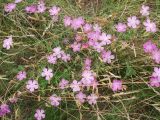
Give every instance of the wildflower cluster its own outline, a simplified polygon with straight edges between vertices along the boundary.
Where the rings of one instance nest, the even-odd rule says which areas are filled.
[[[55,74],[52,65],[56,65],[60,61],[66,63],[74,61],[72,53],[76,54],[76,55],[83,51],[92,51],[97,53],[100,60],[103,64],[108,65],[112,65],[112,63],[116,58],[116,53],[112,53],[109,46],[113,43],[114,35],[104,32],[100,25],[94,23],[92,24],[86,21],[82,16],[76,17],[68,16],[64,16],[63,23],[66,29],[71,29],[75,34],[73,42],[69,46],[69,50],[72,52],[69,54],[59,46],[53,48],[51,53],[50,53],[45,56],[45,60],[49,63],[48,67],[44,67],[41,70],[41,74],[36,76],[29,77],[30,75],[24,70],[19,71],[16,76],[18,82],[28,80],[25,82],[26,86],[27,93],[31,94],[40,90],[40,76],[44,80],[50,81],[54,79]],[[58,84],[58,88],[62,91],[67,91],[72,92],[73,97],[79,105],[86,103],[90,105],[95,105],[100,97],[100,95],[97,91],[100,84],[98,77],[98,73],[92,68],[93,64],[92,56],[88,56],[84,58],[83,64],[79,78],[71,78],[69,81],[62,77]],[[136,16],[131,16],[127,18],[127,22],[119,22],[113,27],[121,34],[125,33],[128,29],[139,29],[144,28],[146,32],[152,33],[152,34],[158,31],[155,22],[151,21],[149,17],[150,13],[149,12],[150,9],[149,6],[142,5],[140,12],[143,17],[145,17],[145,21],[141,22],[140,18]],[[43,0],[40,0],[37,4],[33,4],[25,7],[24,9],[27,14],[31,14],[38,13],[38,14],[47,13],[49,14],[53,22],[58,21],[59,16],[61,11],[62,11],[60,7],[56,6],[51,6],[53,7],[48,8]],[[156,44],[151,40],[149,40],[143,44],[144,52],[148,54],[154,60],[156,64],[160,64],[160,50]],[[160,67],[155,67],[151,77],[149,83],[151,87],[160,87]],[[111,82],[109,87],[107,86],[113,92],[111,93],[119,92],[123,90],[123,80],[115,78],[111,78],[110,82]],[[59,94],[53,93],[47,97],[46,101],[52,106],[57,107],[63,102],[63,98]],[[17,5],[24,1],[21,0],[15,0],[13,3],[9,3],[4,6],[4,11],[8,13],[13,12],[16,8]],[[3,40],[3,48],[7,50],[11,49],[14,45],[13,38],[15,38],[11,35]],[[45,110],[41,109],[42,108],[37,108],[34,115],[35,119],[40,120],[45,119]],[[11,112],[9,105],[5,104],[1,104],[0,109],[0,116],[3,116]],[[9,100],[12,104],[18,101],[18,97],[15,97]]]

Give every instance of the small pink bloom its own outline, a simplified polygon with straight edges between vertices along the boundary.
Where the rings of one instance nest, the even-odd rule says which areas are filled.
[[[86,34],[87,33],[92,31],[92,25],[87,23],[83,26],[83,29]]]
[[[152,58],[158,65],[160,62],[160,50],[156,50],[152,52]]]
[[[16,4],[14,3],[9,3],[5,5],[4,8],[5,12],[11,12],[16,8]]]
[[[80,104],[81,103],[84,103],[86,98],[86,95],[84,93],[80,92],[77,94],[76,94],[75,98],[76,96],[76,100],[78,100]]]
[[[80,83],[76,80],[74,80],[70,85],[71,89],[72,87],[73,92],[81,91],[80,90]]]
[[[94,94],[92,94],[88,96],[87,99],[89,104],[92,105],[96,104],[97,102],[98,96]]]
[[[66,27],[70,26],[72,22],[72,18],[68,16],[65,16],[64,19],[64,23],[65,27]]]
[[[12,36],[9,36],[8,38],[3,41],[3,48],[6,48],[7,50],[11,48],[13,45],[13,41]]]
[[[45,3],[43,1],[39,1],[38,5],[37,6],[37,11],[38,13],[42,13],[45,12],[46,8]]]
[[[81,49],[81,43],[73,42],[75,43],[71,44],[71,48],[72,48],[74,52],[79,52]]]
[[[57,16],[59,13],[61,9],[59,7],[55,6],[53,6],[49,11],[50,15],[53,16]]]
[[[1,117],[11,112],[11,111],[8,105],[6,104],[1,104],[0,107],[0,117]]]
[[[143,21],[143,25],[147,28],[145,28],[147,32],[151,32],[154,33],[157,31],[156,25],[153,21],[152,23],[149,18],[144,22]]]
[[[160,87],[160,78],[156,77],[151,77],[150,80],[149,84],[151,85],[149,86],[156,87]]]
[[[109,34],[103,33],[99,36],[99,40],[100,40],[102,45],[106,45],[111,44],[111,37],[113,37]]]
[[[26,79],[26,72],[24,71],[20,71],[17,75],[16,77],[18,81],[19,79],[20,81],[24,79]]]
[[[158,50],[157,46],[153,43],[151,42],[153,41],[149,40],[147,42],[143,44],[143,48],[146,53],[151,53],[156,50]]]
[[[127,27],[126,24],[122,23],[117,23],[119,24],[115,25],[115,27],[117,31],[118,32],[122,32],[120,33],[125,32],[126,32]]]
[[[106,51],[102,51],[101,55],[102,57],[103,62],[107,62],[109,65],[111,62],[111,60],[115,58],[115,56],[111,54],[111,51],[107,51],[106,53]]]
[[[94,74],[94,73],[89,70],[84,70],[82,73],[82,80],[81,80],[84,85],[86,86],[90,86],[94,80],[95,79]]]
[[[67,85],[68,87],[68,82],[69,84],[68,80],[62,79],[59,84],[60,89],[64,89]]]
[[[76,30],[81,27],[84,23],[84,19],[82,17],[78,17],[78,18],[73,19],[71,25],[71,29],[72,27],[75,31]]]
[[[62,52],[61,47],[57,47],[53,49],[54,54],[53,52],[54,56],[56,56],[57,58],[61,58],[62,56],[62,54],[63,50]]]
[[[48,56],[47,57],[48,62],[52,64],[56,64],[57,62],[57,57],[54,55],[52,54]]]
[[[53,76],[53,72],[52,69],[48,68],[44,68],[41,74],[43,78],[44,76],[46,80],[50,80]]]
[[[140,22],[137,18],[136,16],[131,16],[133,17],[130,17],[126,20],[129,22],[127,24],[128,26],[133,28],[137,28],[137,27],[140,23]]]
[[[142,15],[143,16],[148,16],[149,14],[149,8],[150,10],[149,6],[142,5],[140,12]]]
[[[42,109],[37,109],[35,115],[34,113],[34,117],[37,119],[35,120],[41,120],[45,118],[45,111]]]
[[[39,86],[37,81],[35,80],[29,80],[27,83],[26,87],[30,92],[34,92],[37,88],[38,89]]]
[[[31,6],[27,6],[25,9],[26,12],[29,13],[36,13],[37,11],[37,5],[29,5]]]
[[[159,78],[160,80],[160,68],[156,67],[154,67],[154,72],[152,73],[152,77],[157,78]]]
[[[61,98],[59,97],[55,94],[53,94],[53,95],[49,97],[49,98],[51,105],[54,105],[52,106],[56,107],[60,105]]]
[[[90,40],[97,41],[99,38],[101,34],[99,33],[101,32],[97,32],[93,31],[95,32],[89,32],[87,35],[88,39]]]
[[[122,81],[120,80],[113,80],[112,85],[112,87],[111,87],[114,92],[122,90]]]
[[[66,53],[62,54],[62,58],[61,59],[65,62],[67,62],[71,60],[70,54],[64,54]]]

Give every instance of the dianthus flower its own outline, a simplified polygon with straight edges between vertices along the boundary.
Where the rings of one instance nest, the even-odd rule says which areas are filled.
[[[87,99],[89,104],[92,105],[96,104],[97,102],[98,96],[94,94],[92,94],[88,96]]]
[[[131,16],[133,17],[130,17],[126,20],[129,22],[127,24],[128,26],[133,28],[137,28],[137,27],[140,23],[140,22],[137,18],[136,16]]]
[[[13,45],[13,41],[12,36],[9,36],[8,38],[3,41],[3,48],[6,48],[7,50],[11,48]]]
[[[115,58],[115,56],[111,54],[111,51],[107,51],[106,53],[106,51],[102,51],[101,55],[102,57],[103,62],[107,62],[109,65],[111,62],[111,60]]]
[[[5,5],[4,8],[5,12],[11,12],[16,8],[16,4],[14,3],[9,3]]]
[[[42,75],[43,78],[44,76],[46,80],[50,80],[53,76],[53,73],[52,69],[48,68],[44,68],[41,75]]]
[[[27,83],[26,87],[30,92],[34,92],[37,88],[38,90],[38,86],[39,86],[37,81],[35,80],[29,80]]]
[[[55,94],[53,94],[53,95],[49,97],[49,98],[51,105],[54,105],[52,106],[56,107],[60,105],[61,98],[59,97]]]
[[[144,22],[143,21],[143,25],[147,28],[145,28],[147,32],[151,32],[154,33],[157,31],[156,25],[153,21],[152,23],[149,18]]]
[[[71,89],[72,87],[73,92],[77,92],[80,91],[80,84],[81,86],[80,82],[76,81],[78,80],[73,80],[73,81],[70,85]]]
[[[112,85],[111,87],[114,92],[122,90],[122,81],[120,80],[113,80]]]
[[[42,109],[37,109],[35,114],[34,115],[35,119],[37,120],[41,120],[45,118],[45,111]]]
[[[80,92],[78,94],[77,93],[75,97],[76,99],[79,103],[84,103],[86,98],[86,95],[84,93]]]
[[[62,79],[59,83],[59,85],[60,89],[64,89],[67,85],[68,87],[68,82],[69,84],[68,80]]]
[[[26,72],[24,71],[20,71],[20,73],[19,71],[16,77],[18,81],[19,79],[20,81],[26,78]]]
[[[150,10],[149,6],[142,5],[140,12],[142,15],[143,16],[148,16],[149,14],[149,8]]]
[[[143,44],[143,48],[146,53],[151,53],[156,50],[158,50],[157,46],[153,43],[151,42],[153,41],[149,40],[147,42]]]
[[[117,23],[119,24],[115,25],[115,27],[117,31],[118,32],[122,32],[120,33],[126,32],[127,27],[126,24],[122,23]]]

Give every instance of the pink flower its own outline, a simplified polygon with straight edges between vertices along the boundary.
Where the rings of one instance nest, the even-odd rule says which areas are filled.
[[[6,104],[1,104],[0,107],[0,117],[1,117],[11,112],[9,106]]]
[[[29,5],[31,6],[27,6],[25,9],[26,12],[29,13],[36,13],[37,11],[37,5]]]
[[[72,27],[75,31],[76,30],[81,27],[84,23],[84,19],[82,17],[78,17],[78,18],[73,19],[71,25],[71,29]]]
[[[68,87],[68,82],[69,84],[68,80],[62,79],[59,84],[60,89],[64,89],[67,85]]]
[[[11,12],[16,8],[16,4],[14,3],[9,3],[5,5],[4,8],[5,12]]]
[[[37,109],[35,115],[34,113],[34,117],[37,119],[35,120],[41,120],[45,118],[45,111],[42,109]]]
[[[59,7],[55,6],[53,6],[49,11],[50,15],[53,16],[57,16],[59,13],[61,9]]]
[[[38,5],[37,6],[37,11],[38,13],[42,13],[45,12],[46,8],[45,3],[43,1],[39,1]]]
[[[7,50],[11,48],[13,45],[13,43],[12,36],[9,36],[8,38],[3,41],[3,48],[6,48]]]
[[[149,84],[151,85],[149,86],[156,87],[160,87],[160,78],[156,77],[151,77],[150,80]]]
[[[29,80],[27,83],[26,87],[30,92],[34,92],[37,88],[38,89],[39,86],[37,81],[35,80]]]
[[[64,54],[66,53],[62,54],[62,58],[61,59],[65,62],[67,62],[71,60],[70,54]]]
[[[89,104],[92,105],[96,104],[97,102],[98,96],[94,94],[92,94],[88,96],[87,99]]]
[[[82,41],[83,37],[81,35],[77,34],[76,33],[75,40],[78,42]]]
[[[129,22],[127,24],[128,26],[133,28],[137,28],[137,27],[140,23],[140,22],[137,18],[136,16],[131,16],[133,17],[130,17],[126,20]]]
[[[145,28],[147,32],[151,32],[155,33],[157,31],[156,24],[155,23],[150,21],[150,19],[147,19],[144,23],[143,21],[143,25],[147,28]]]
[[[52,54],[58,58],[61,58],[62,56],[62,52],[61,47],[57,47],[53,49],[53,51],[54,53]]]
[[[52,64],[56,64],[57,62],[57,57],[54,55],[52,54],[48,56],[47,57],[48,62]]]
[[[102,33],[99,37],[99,41],[100,40],[102,45],[106,45],[111,44],[111,37],[113,37],[109,34],[107,35],[106,33]]]
[[[152,77],[160,79],[160,68],[156,67],[154,67],[154,72],[152,73]]]
[[[15,0],[15,3],[19,3],[23,1],[21,0]]]
[[[160,50],[156,50],[152,52],[152,58],[158,65],[160,62]]]
[[[142,15],[143,16],[148,16],[149,14],[149,8],[150,10],[149,6],[142,5],[140,12]]]
[[[83,29],[86,34],[87,33],[92,31],[92,25],[87,23],[83,26]]]
[[[46,80],[50,80],[53,76],[53,73],[52,69],[48,68],[44,68],[41,75],[42,75],[43,78],[44,76]]]
[[[25,71],[21,71],[17,74],[16,78],[21,81],[21,80],[26,79],[26,72]]]
[[[75,43],[71,44],[71,48],[72,48],[74,52],[79,52],[81,49],[81,43],[73,42]]]
[[[71,89],[72,87],[73,92],[81,91],[80,90],[80,83],[76,80],[74,80],[70,85]]]
[[[53,94],[53,95],[49,97],[49,98],[51,105],[53,105],[55,107],[59,106],[61,100],[60,96],[59,98],[56,94]]]
[[[99,38],[101,34],[99,33],[101,32],[89,32],[87,35],[88,39],[95,41],[97,41]]]
[[[147,42],[143,44],[143,48],[146,53],[151,53],[156,50],[158,50],[157,46],[153,43],[151,42],[153,41],[149,40]]]
[[[126,32],[127,27],[126,24],[122,23],[117,23],[119,24],[115,25],[115,27],[117,31],[118,32],[122,32],[120,33],[125,32]]]
[[[84,85],[86,86],[90,86],[94,80],[95,79],[94,74],[94,73],[89,70],[84,70],[82,73],[82,80],[81,80]]]
[[[64,19],[64,23],[65,27],[67,27],[71,25],[72,21],[71,17],[67,16],[65,16]]]
[[[102,51],[101,55],[102,57],[103,62],[107,62],[108,64],[112,62],[110,61],[115,58],[115,56],[111,54],[111,51],[107,51],[106,53],[106,51]]]
[[[114,92],[122,90],[122,81],[120,80],[113,80],[112,85],[111,87]]]
[[[80,92],[77,94],[76,94],[75,98],[76,96],[76,101],[77,99],[79,103],[84,103],[86,98],[86,95],[84,93]]]

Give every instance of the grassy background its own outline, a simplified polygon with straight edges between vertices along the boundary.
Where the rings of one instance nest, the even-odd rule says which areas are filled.
[[[27,0],[17,5],[16,11],[8,14],[4,13],[3,7],[5,3],[11,2],[11,0],[0,0],[0,91],[1,101],[6,101],[11,97],[19,93],[21,94],[19,101],[14,105],[12,105],[12,114],[2,118],[5,120],[33,120],[35,109],[40,107],[45,109],[46,113],[46,120],[116,120],[160,120],[160,89],[148,87],[147,83],[152,72],[154,66],[158,66],[143,52],[142,45],[146,40],[151,39],[159,45],[160,35],[158,31],[156,34],[149,34],[144,31],[144,29],[140,28],[136,30],[128,30],[126,34],[116,33],[115,30],[114,25],[119,22],[126,22],[127,17],[134,15],[138,16],[142,21],[146,19],[141,17],[139,11],[142,4],[149,5],[151,9],[150,18],[156,22],[158,27],[160,24],[160,0],[46,0],[47,6],[57,5],[61,7],[62,11],[60,15],[59,22],[53,24],[48,14],[49,13],[29,15],[22,10],[25,6],[36,2],[36,0]],[[82,16],[90,23],[97,23],[101,25],[104,32],[117,36],[117,41],[107,48],[112,50],[116,56],[116,58],[112,64],[108,65],[101,62],[97,53],[93,51],[83,51],[77,54],[70,51],[69,44],[73,42],[74,33],[73,31],[63,26],[63,19],[64,15],[75,16],[73,17]],[[61,78],[65,78],[71,81],[80,78],[83,62],[86,56],[90,56],[93,59],[92,68],[98,75],[98,80],[101,85],[97,90],[100,97],[97,104],[93,107],[85,103],[82,107],[78,106],[74,100],[73,93],[69,90],[62,91],[56,88]],[[69,63],[60,62],[55,65],[48,64],[44,57],[51,52],[53,47],[61,46],[66,52],[71,54],[73,61]],[[115,94],[107,87],[108,82],[116,77],[116,76],[124,81],[124,86],[128,90]],[[27,93],[25,89],[25,83],[29,78],[33,78],[39,81],[40,85],[39,91],[33,94]],[[41,72],[45,65],[53,69],[55,73],[54,77],[51,81],[51,85],[48,85],[46,81],[41,77]],[[54,93],[62,97],[63,101],[61,105],[57,108],[54,108],[47,104],[47,97]],[[3,39],[9,35],[13,35],[13,39],[15,44],[13,48],[8,51],[2,48]],[[19,70],[26,70],[28,79],[24,81],[17,82],[15,76]],[[62,40],[66,38],[70,41],[68,44],[63,44]]]

